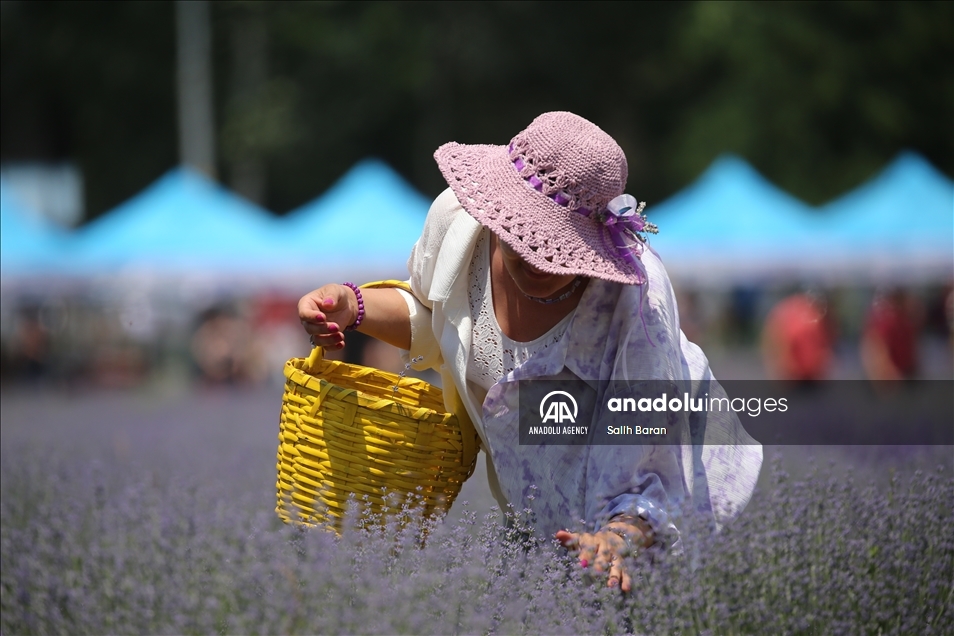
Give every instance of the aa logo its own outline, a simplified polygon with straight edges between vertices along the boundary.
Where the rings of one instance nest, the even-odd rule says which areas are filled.
[[[541,401],[540,406],[540,414],[543,424],[550,422],[558,424],[570,423],[574,424],[578,413],[578,407],[576,402],[572,395],[564,391],[552,391],[545,396]]]

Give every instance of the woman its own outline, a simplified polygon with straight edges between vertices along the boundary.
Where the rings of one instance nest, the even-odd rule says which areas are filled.
[[[352,283],[326,285],[300,299],[300,320],[315,344],[334,349],[345,345],[344,331],[353,328],[403,349],[418,369],[439,369],[449,410],[461,403],[474,423],[487,459],[491,490],[500,503],[532,508],[538,528],[578,551],[581,565],[608,574],[607,584],[628,592],[632,584],[625,555],[654,544],[671,545],[678,541],[675,513],[687,503],[711,515],[716,528],[739,512],[750,497],[761,463],[761,448],[745,435],[734,415],[699,423],[688,416],[672,419],[679,443],[644,446],[521,446],[517,435],[517,388],[521,379],[584,380],[603,398],[606,381],[655,380],[705,382],[710,395],[718,391],[703,353],[681,334],[672,288],[658,256],[646,246],[644,233],[656,230],[640,215],[641,208],[624,190],[628,169],[623,151],[610,136],[589,121],[568,112],[543,113],[506,146],[444,144],[434,156],[450,187],[435,200],[408,263],[412,293],[391,289],[358,290]],[[582,519],[586,527],[580,533],[568,530]]]

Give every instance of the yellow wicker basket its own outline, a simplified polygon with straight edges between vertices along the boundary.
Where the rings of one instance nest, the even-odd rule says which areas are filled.
[[[386,495],[396,493],[402,501],[409,493],[419,497],[426,514],[446,512],[473,471],[478,448],[476,432],[462,408],[459,416],[446,411],[441,390],[426,382],[367,367],[324,359],[321,347],[315,347],[308,358],[293,358],[285,364],[286,382],[280,421],[276,512],[284,522],[339,527],[352,494],[362,503],[366,497],[372,512],[380,512]],[[407,287],[405,282],[385,281],[364,287]]]

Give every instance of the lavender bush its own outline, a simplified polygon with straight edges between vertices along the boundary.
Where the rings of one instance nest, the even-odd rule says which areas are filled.
[[[10,434],[5,412],[0,484],[1,632],[5,634],[208,633],[616,634],[824,633],[947,634],[954,632],[954,483],[949,466],[923,471],[902,466],[891,476],[826,468],[810,469],[797,479],[787,476],[778,460],[766,467],[769,477],[739,521],[713,537],[686,515],[682,554],[645,556],[639,562],[632,595],[625,597],[592,579],[550,539],[531,535],[524,511],[509,510],[510,524],[502,526],[499,515],[465,512],[452,522],[424,522],[409,503],[395,501],[390,515],[362,520],[352,516],[342,536],[281,525],[273,511],[271,483],[263,484],[258,452],[214,432],[150,434],[148,443],[128,452],[115,442],[115,433],[37,438]]]

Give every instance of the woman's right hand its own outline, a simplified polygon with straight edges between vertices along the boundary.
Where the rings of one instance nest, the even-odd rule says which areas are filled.
[[[345,345],[344,329],[356,321],[358,314],[358,304],[355,292],[345,285],[337,284],[328,284],[307,294],[300,299],[298,306],[299,316],[304,329],[311,337],[311,344],[329,349],[340,349]]]

